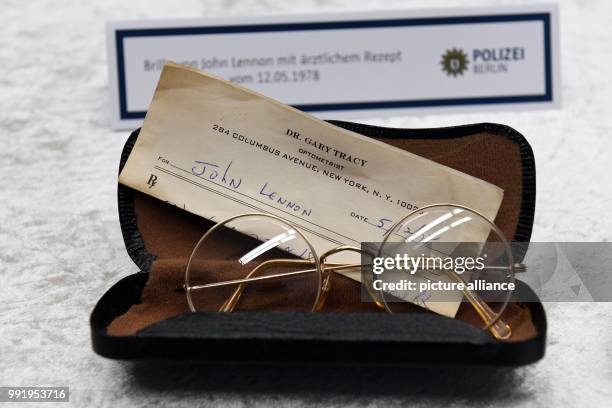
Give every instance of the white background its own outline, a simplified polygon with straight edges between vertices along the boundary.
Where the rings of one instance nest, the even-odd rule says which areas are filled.
[[[278,12],[355,10],[380,7],[381,1],[318,0],[196,1],[59,1],[55,2],[4,0],[0,14],[0,176],[0,300],[0,385],[70,385],[73,406],[185,406],[197,403],[210,406],[398,406],[609,406],[612,398],[612,304],[546,304],[549,324],[547,357],[535,365],[514,370],[459,370],[424,368],[400,370],[336,368],[327,370],[272,368],[258,370],[172,365],[140,365],[103,359],[91,352],[88,317],[96,301],[115,281],[136,271],[123,246],[116,209],[116,175],[119,156],[128,132],[111,132],[109,125],[104,20],[242,15]],[[606,0],[572,1],[561,3],[561,35],[564,105],[562,110],[462,114],[366,119],[370,123],[402,127],[442,126],[484,121],[505,123],[525,134],[534,148],[538,169],[537,202],[534,241],[608,241],[612,238],[611,189],[612,82],[610,78],[612,31],[609,27],[612,3]],[[485,1],[385,1],[385,7],[429,7],[470,4],[485,5]],[[514,5],[517,1],[494,2]]]

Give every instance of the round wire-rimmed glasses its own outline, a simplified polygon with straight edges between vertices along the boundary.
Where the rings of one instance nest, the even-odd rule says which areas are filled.
[[[448,316],[456,316],[460,302],[468,302],[476,312],[482,328],[488,330],[498,339],[509,339],[513,329],[500,318],[512,295],[512,290],[489,290],[487,285],[504,283],[506,288],[514,283],[514,273],[525,269],[524,265],[515,265],[509,243],[500,229],[480,213],[467,207],[448,204],[433,204],[411,212],[384,231],[383,239],[378,245],[358,247],[339,245],[318,256],[312,243],[306,236],[305,231],[317,236],[317,231],[304,229],[273,215],[253,213],[234,216],[216,224],[203,235],[193,249],[186,268],[184,285],[188,306],[191,311],[210,311],[229,312],[240,310],[321,311],[332,288],[333,275],[342,274],[361,280],[366,294],[364,301],[374,302],[379,308],[389,313],[400,312],[407,301]],[[382,288],[382,284],[397,284],[404,276],[423,284],[433,281],[463,283],[459,289],[436,292],[393,291]],[[376,258],[393,257],[400,254],[422,261],[421,267],[413,269],[412,273],[392,268],[383,274],[375,273],[373,267]],[[471,257],[480,259],[484,267],[466,274],[464,267],[443,268],[441,263],[425,264],[430,259],[466,259]],[[485,289],[470,289],[468,282],[484,282]],[[377,279],[378,287],[372,283]]]

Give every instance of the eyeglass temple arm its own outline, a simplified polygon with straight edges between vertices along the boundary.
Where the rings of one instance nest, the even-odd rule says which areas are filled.
[[[191,291],[205,289],[216,287],[229,286],[258,281],[269,280],[282,277],[296,276],[308,273],[316,272],[316,268],[295,271],[270,275],[237,279],[206,284],[189,286],[188,287],[185,283],[176,289],[183,291],[187,290]],[[361,266],[358,264],[338,264],[338,266],[329,267],[328,269],[343,269]]]
[[[327,267],[325,265],[325,260],[330,256],[336,253],[344,251],[352,251],[360,253],[364,252],[362,249],[350,246],[341,246],[332,249],[324,253],[319,260],[322,265],[323,276],[322,285],[313,308],[317,311],[322,309],[331,288],[331,271],[359,266],[359,264],[354,265],[346,264],[337,264]],[[251,271],[245,278],[247,280],[260,271],[276,265],[312,264],[313,262],[307,260],[295,259],[272,259],[264,262]],[[246,286],[244,283],[240,284],[225,302],[221,306],[219,312],[230,312],[234,310]],[[311,270],[290,272],[285,276],[294,276],[304,272],[315,272],[316,268]],[[385,308],[382,303],[374,299],[378,307]],[[281,276],[284,274],[279,274],[275,276]]]
[[[274,260],[269,260],[262,263],[249,272],[245,277],[245,279],[250,279],[259,272],[263,271],[273,266],[307,265],[312,263],[311,261],[299,259],[272,259]],[[232,312],[237,305],[243,292],[246,288],[248,281],[239,284],[232,294],[228,298],[219,308],[219,312]],[[304,271],[304,273],[311,272],[309,271]],[[311,270],[315,272],[315,269]]]
[[[219,312],[229,312],[233,311],[238,303],[247,283],[252,282],[292,276],[296,276],[308,273],[316,272],[316,268],[302,270],[256,277],[254,275],[267,269],[276,266],[300,264],[305,265],[313,265],[312,261],[305,260],[285,259],[276,259],[266,261],[259,265],[248,273],[245,278],[208,284],[191,286],[188,288],[184,285],[178,289],[183,290],[190,290],[190,291],[230,285],[239,285],[235,290],[221,306]],[[344,269],[348,269],[361,266],[361,264],[348,264],[330,263],[322,268],[325,271],[335,271]],[[329,289],[330,276],[326,276],[323,281],[322,296],[320,296],[317,304],[314,310],[318,310],[322,307]],[[384,308],[381,302],[374,301],[379,307]]]
[[[250,282],[275,278],[301,275],[302,274],[316,272],[315,268],[298,271],[294,271],[287,273],[283,273],[258,277],[254,277],[257,273],[269,268],[279,266],[289,266],[297,264],[308,265],[313,264],[313,261],[286,259],[277,259],[264,262],[248,273],[245,278],[235,281],[219,282],[222,283],[239,285],[223,304],[219,307],[219,312],[232,312],[237,305],[243,292],[246,288],[246,284]],[[319,310],[324,304],[329,288],[329,277],[325,277],[323,284],[322,293],[314,310]],[[329,264],[321,269],[325,271],[335,271],[344,269],[348,269],[361,266],[359,264]],[[204,285],[194,288],[199,289],[208,286]],[[384,307],[377,302],[378,307]]]
[[[502,320],[501,317],[495,317],[495,314],[486,302],[482,300],[478,294],[467,287],[466,282],[454,271],[448,271],[449,275],[456,281],[463,284],[462,287],[462,291],[483,321],[488,325],[488,329],[493,336],[498,339],[505,340],[512,336],[512,332],[511,327]]]

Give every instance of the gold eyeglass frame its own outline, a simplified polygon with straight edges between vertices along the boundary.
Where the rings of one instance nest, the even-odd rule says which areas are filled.
[[[185,271],[185,281],[182,288],[185,292],[189,309],[193,312],[197,312],[192,299],[191,291],[230,285],[237,285],[236,289],[220,307],[219,312],[234,312],[247,283],[283,277],[295,276],[307,273],[317,273],[318,279],[318,292],[310,312],[316,312],[322,309],[330,291],[333,272],[362,266],[362,264],[352,264],[324,263],[328,257],[339,252],[350,251],[371,256],[380,256],[382,249],[382,245],[377,255],[357,247],[345,245],[334,248],[318,256],[312,244],[297,227],[290,222],[275,215],[263,213],[245,213],[225,219],[217,223],[204,234],[197,243],[191,253]],[[313,256],[313,260],[301,259],[272,259],[263,262],[249,272],[244,278],[199,285],[190,285],[189,281],[191,267],[194,256],[204,241],[218,230],[227,224],[238,219],[253,216],[263,217],[280,222],[293,229],[307,244]],[[483,329],[488,329],[496,339],[505,340],[512,336],[512,328],[502,320],[501,316],[512,294],[508,293],[501,311],[495,312],[473,291],[467,288],[466,283],[457,272],[445,270],[456,282],[463,283],[463,291],[464,295],[486,325]],[[416,213],[429,209],[441,207],[453,207],[469,211],[485,220],[501,239],[509,259],[509,266],[487,267],[487,269],[501,269],[509,271],[514,281],[515,272],[526,272],[526,267],[522,264],[515,264],[510,245],[503,233],[495,224],[478,211],[462,205],[442,203],[425,206],[410,212],[394,224],[383,235],[384,243],[396,228]],[[254,276],[259,272],[273,266],[284,266],[287,265],[309,265],[314,267],[301,270],[270,275]],[[366,285],[369,294],[376,305],[388,313],[393,314],[384,296],[384,291],[380,290],[380,297],[372,292],[371,285]]]

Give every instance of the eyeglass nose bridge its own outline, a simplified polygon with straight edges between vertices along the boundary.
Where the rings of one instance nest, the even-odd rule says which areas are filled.
[[[323,276],[323,281],[321,287],[321,291],[315,305],[315,310],[318,311],[322,309],[327,299],[332,287],[332,275],[335,270],[330,268],[325,267],[327,258],[338,253],[346,251],[353,252],[372,257],[372,258],[376,256],[374,252],[357,247],[344,245],[329,250],[321,255],[319,259]],[[366,284],[365,286],[367,289],[370,296],[376,305],[380,308],[390,312],[390,311],[385,303],[379,300],[375,293],[372,292],[372,284]],[[366,279],[371,278],[370,274],[362,274]],[[363,264],[358,265],[363,267]]]

